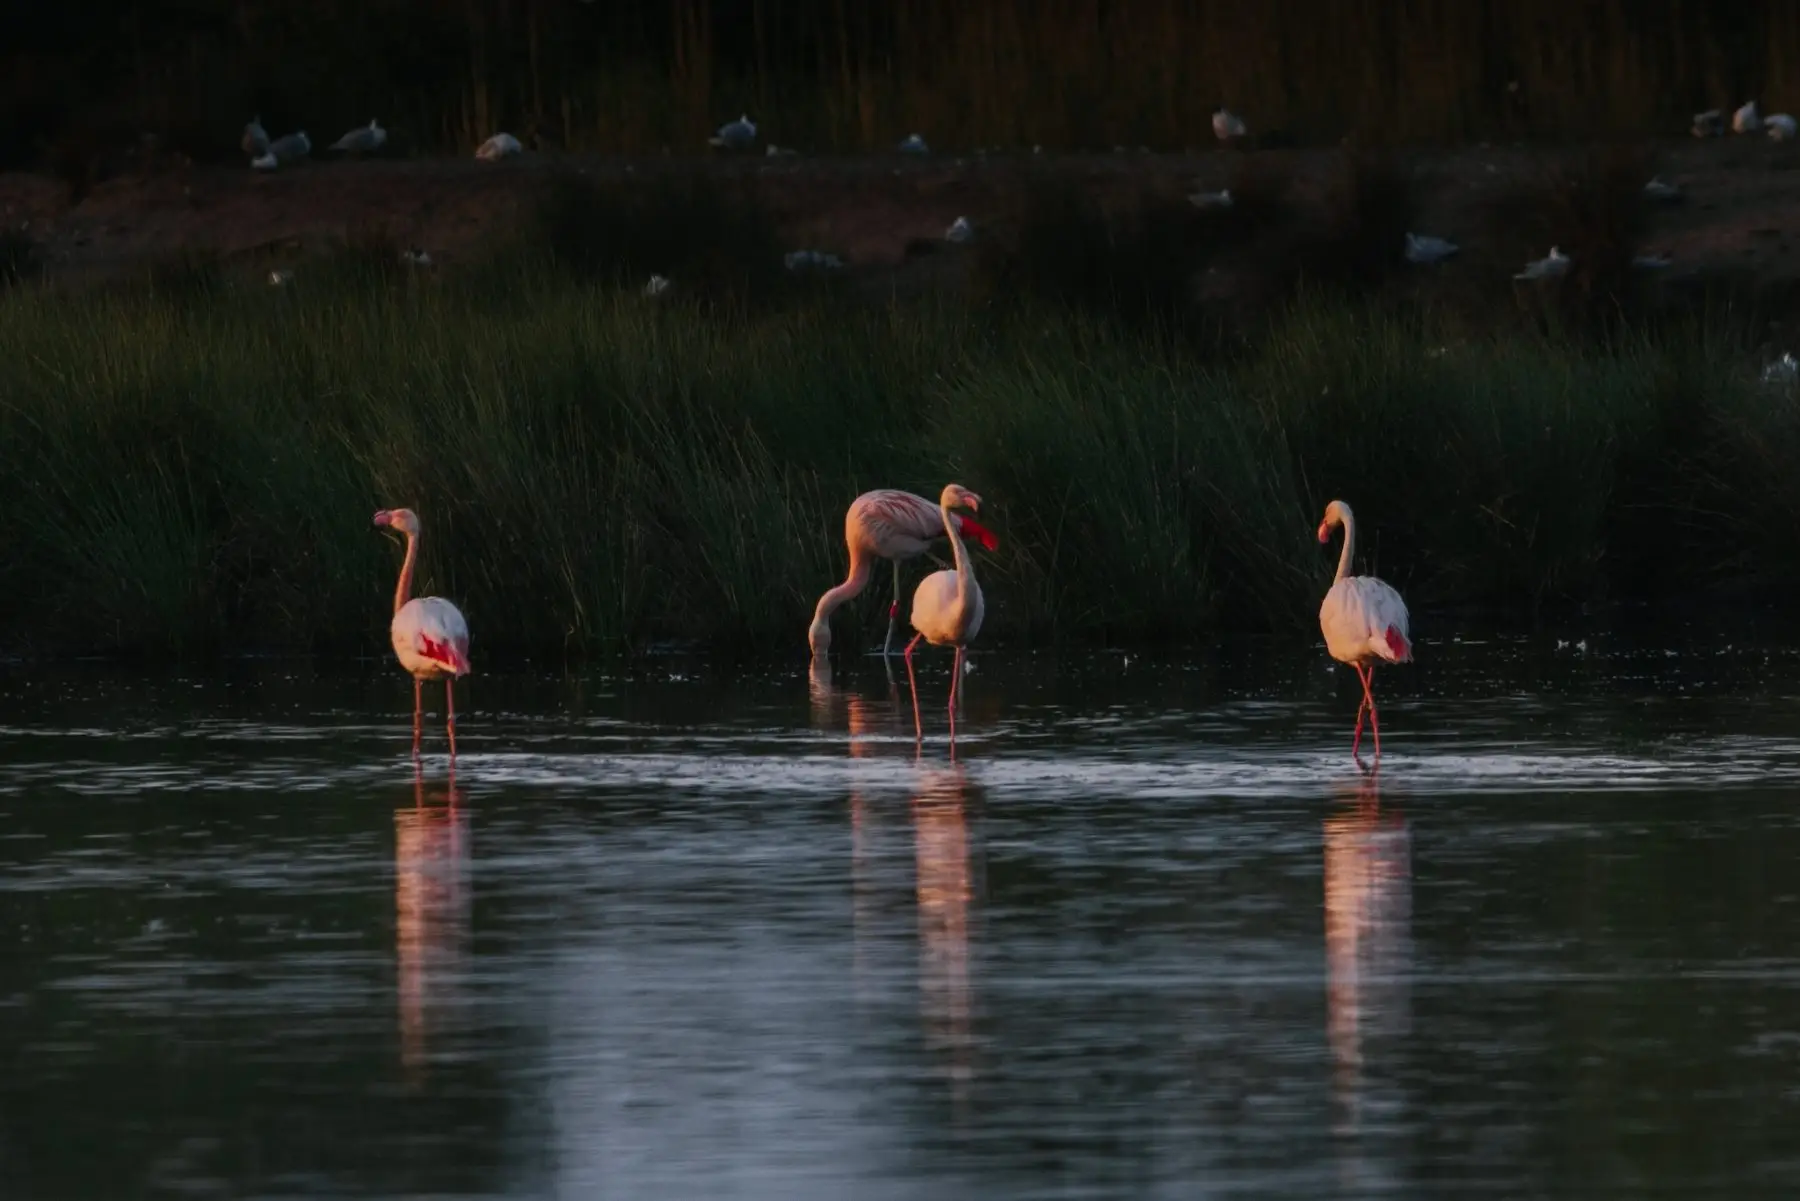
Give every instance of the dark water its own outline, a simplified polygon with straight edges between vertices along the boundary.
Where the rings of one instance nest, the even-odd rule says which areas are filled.
[[[977,654],[954,764],[945,747],[941,656],[921,675],[927,743],[915,752],[905,674],[891,688],[878,660],[844,663],[828,685],[794,666],[744,673],[677,661],[634,677],[484,674],[470,682],[453,794],[436,734],[419,783],[406,756],[408,683],[384,663],[325,675],[282,663],[201,675],[7,671],[0,687],[0,1196],[762,1198],[1795,1196],[1800,1171],[1800,654],[1708,640],[1580,649],[1542,640],[1424,643],[1417,668],[1378,677],[1387,735],[1379,778],[1363,779],[1347,756],[1354,683],[1317,655],[1239,663]]]

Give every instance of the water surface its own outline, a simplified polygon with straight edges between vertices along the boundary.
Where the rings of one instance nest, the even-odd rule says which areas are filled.
[[[1348,758],[1354,679],[1312,654],[1195,657],[976,655],[953,760],[945,738],[945,664],[933,656],[919,676],[925,743],[915,746],[908,681],[871,659],[840,662],[827,680],[796,664],[732,671],[676,658],[624,675],[484,672],[459,701],[459,757],[452,782],[433,727],[419,775],[408,757],[410,684],[384,663],[330,670],[270,661],[202,673],[10,668],[0,680],[0,1171],[4,1197],[585,1197],[666,1198],[1794,1196],[1800,1177],[1800,662],[1791,646],[1593,638],[1425,642],[1416,669],[1383,673],[1384,762],[1371,779]]]

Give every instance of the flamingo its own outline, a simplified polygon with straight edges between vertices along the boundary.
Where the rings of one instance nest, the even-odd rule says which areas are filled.
[[[891,655],[900,598],[900,563],[925,553],[932,541],[944,536],[944,514],[927,498],[900,490],[869,491],[854,499],[845,516],[845,535],[850,561],[846,579],[820,596],[807,638],[814,657],[828,654],[831,642],[829,619],[834,610],[863,591],[870,579],[873,559],[887,559],[893,563],[894,591],[883,655]],[[991,552],[999,545],[993,533],[964,514],[952,517],[955,530],[966,533]]]
[[[1397,591],[1378,577],[1350,575],[1355,535],[1354,518],[1349,506],[1338,499],[1329,503],[1317,531],[1319,543],[1328,544],[1333,526],[1342,525],[1344,536],[1336,574],[1320,608],[1320,624],[1331,657],[1354,668],[1363,687],[1363,698],[1359,707],[1353,741],[1353,757],[1358,757],[1364,711],[1368,712],[1375,745],[1375,759],[1379,762],[1380,746],[1378,717],[1371,690],[1373,667],[1376,662],[1402,663],[1412,661],[1408,610]]]
[[[390,628],[391,642],[400,665],[415,677],[415,705],[413,729],[413,754],[419,754],[422,713],[422,685],[427,679],[444,679],[446,686],[446,723],[451,758],[455,756],[454,680],[472,670],[468,655],[469,631],[463,615],[451,602],[439,597],[410,598],[420,529],[419,517],[408,508],[375,512],[374,525],[399,531],[406,538],[406,553],[394,596],[394,614]]]
[[[939,505],[941,520],[952,547],[955,568],[934,572],[921,581],[915,592],[910,620],[917,633],[908,644],[904,655],[913,694],[916,733],[920,731],[916,684],[912,672],[912,654],[921,638],[936,646],[956,647],[949,701],[950,731],[954,747],[956,704],[967,644],[977,636],[985,613],[984,598],[974,572],[973,562],[958,528],[974,524],[951,511],[958,506],[979,512],[980,497],[955,483],[945,486]]]

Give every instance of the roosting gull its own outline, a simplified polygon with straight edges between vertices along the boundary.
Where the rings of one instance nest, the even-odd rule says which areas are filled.
[[[272,170],[310,155],[311,145],[307,133],[303,130],[294,134],[286,135],[271,142],[266,152],[251,162],[254,168],[262,170]]]
[[[1512,276],[1516,280],[1532,280],[1561,277],[1568,271],[1571,261],[1569,257],[1561,253],[1558,247],[1553,246],[1545,258],[1531,262],[1520,272]]]
[[[368,153],[380,148],[387,139],[387,133],[373,118],[366,127],[360,127],[347,133],[331,146],[332,151],[346,152],[356,154]]]
[[[270,140],[266,130],[260,122],[260,114],[244,127],[241,143],[243,151],[253,158],[260,157],[268,151]]]
[[[1247,126],[1241,118],[1221,106],[1212,115],[1212,127],[1216,137],[1221,141],[1229,142],[1247,135]]]
[[[1665,203],[1675,202],[1681,199],[1682,195],[1681,191],[1678,187],[1663,180],[1659,176],[1653,178],[1645,184],[1643,191],[1645,196],[1649,199]]]
[[[927,144],[920,134],[913,133],[899,143],[897,148],[900,153],[922,155],[927,154],[929,149]]]
[[[1428,235],[1418,235],[1408,232],[1405,236],[1405,245],[1404,254],[1407,261],[1417,265],[1425,265],[1438,263],[1458,253],[1459,247],[1446,239]]]
[[[1692,132],[1695,137],[1706,138],[1719,136],[1723,133],[1724,123],[1724,116],[1721,110],[1713,109],[1693,115]]]
[[[971,241],[973,237],[973,229],[971,224],[965,216],[959,216],[948,227],[944,236],[946,241],[956,244],[962,244]]]
[[[1772,141],[1792,141],[1796,135],[1796,121],[1793,116],[1786,114],[1773,114],[1766,118],[1763,123],[1768,137]]]
[[[1755,133],[1762,127],[1757,106],[1754,100],[1746,103],[1735,111],[1732,118],[1732,128],[1735,133]]]
[[[728,150],[744,150],[754,144],[757,134],[757,126],[751,122],[746,114],[742,114],[737,120],[727,123],[719,128],[716,135],[709,140],[709,145]]]
[[[501,132],[490,137],[475,151],[475,158],[480,161],[491,162],[522,154],[522,146],[518,139],[509,133]]]

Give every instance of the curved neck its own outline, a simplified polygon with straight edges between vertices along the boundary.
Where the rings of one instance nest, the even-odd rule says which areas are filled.
[[[959,605],[966,606],[971,590],[974,585],[973,563],[960,532],[958,521],[947,503],[939,502],[947,535],[951,544],[957,573],[957,596]]]
[[[406,554],[395,591],[394,608],[396,613],[410,600],[417,552],[417,539],[408,532]]]
[[[1334,583],[1343,580],[1350,572],[1352,562],[1355,536],[1354,519],[1349,513],[1345,513],[1342,520],[1343,542]]]
[[[867,586],[871,573],[870,560],[859,547],[852,546],[849,573],[843,582],[826,591],[820,598],[816,606],[814,620],[815,625],[826,622],[835,609],[856,596]]]

